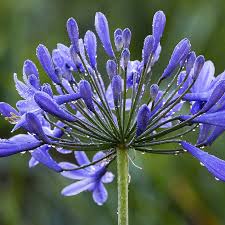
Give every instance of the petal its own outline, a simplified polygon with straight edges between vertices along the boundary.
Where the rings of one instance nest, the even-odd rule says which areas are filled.
[[[108,197],[108,193],[106,189],[102,183],[100,181],[96,186],[93,192],[93,200],[99,205],[103,205],[106,201]]]
[[[79,165],[81,166],[90,164],[90,161],[87,156],[85,152],[81,151],[75,151],[74,155],[75,153],[75,158]]]
[[[182,147],[186,150],[201,162],[213,176],[217,179],[222,180],[220,181],[225,181],[225,161],[218,158],[205,152],[186,142],[181,142]]]
[[[220,112],[210,113],[206,113],[200,116],[199,116],[189,122],[194,123],[202,123],[212,125],[223,127],[225,127],[225,124],[222,122],[220,122],[225,120],[225,111],[218,111]],[[188,115],[185,115],[178,117],[182,120],[186,120],[192,117],[193,116]]]
[[[18,142],[16,142],[8,140],[0,140],[0,157],[4,157],[8,156],[21,152],[32,150],[42,145],[42,142],[36,140],[32,141],[21,141],[18,145]]]
[[[0,114],[4,116],[5,117],[11,117],[12,115],[13,114],[18,115],[18,113],[12,106],[7,103],[3,102],[0,102]]]
[[[22,98],[27,99],[32,98],[35,92],[35,89],[31,88],[30,88],[17,78],[17,74],[14,74],[14,80],[16,89],[18,93]]]
[[[29,161],[29,168],[36,167],[34,166],[38,165],[39,162],[33,157],[31,157],[31,159]]]
[[[151,114],[150,110],[146,104],[145,104],[141,106],[138,112],[137,119],[137,129],[136,133],[138,137],[140,135],[146,130]]]
[[[102,182],[105,183],[110,183],[114,180],[114,176],[115,177],[113,173],[109,172],[106,172],[101,179]]]
[[[47,143],[51,143],[50,139],[47,136],[44,132],[42,126],[42,125],[39,119],[35,114],[31,113],[27,113],[26,116],[26,121],[29,131],[30,132],[35,134],[42,140]]]
[[[105,157],[107,155],[103,152],[97,152],[93,157],[92,161],[95,162],[93,161],[97,161]]]
[[[76,195],[82,192],[87,190],[93,186],[93,182],[94,180],[90,178],[88,178],[83,180],[82,180],[74,183],[70,185],[69,185],[62,190],[61,193],[62,195],[67,196],[71,196]]]
[[[57,172],[61,172],[62,170],[62,168],[58,165],[56,161],[54,160],[53,159],[48,152],[49,148],[49,147],[45,145],[46,146],[42,146],[34,150],[31,154],[36,160],[44,165],[49,168]]]

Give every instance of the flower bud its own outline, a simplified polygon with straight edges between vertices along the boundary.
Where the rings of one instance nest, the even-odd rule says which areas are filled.
[[[187,58],[186,66],[186,70],[187,74],[190,74],[190,72],[193,67],[194,63],[196,59],[196,55],[194,51],[193,51],[191,52],[190,52]]]
[[[127,68],[128,63],[130,60],[130,53],[129,48],[128,50],[127,48],[123,50],[121,54],[121,65],[123,69]]]
[[[137,128],[136,135],[139,136],[146,130],[150,117],[151,113],[150,110],[146,104],[143,104],[140,108],[137,115]]]
[[[34,95],[34,99],[35,101],[41,109],[48,113],[49,113],[54,116],[58,117],[60,119],[65,120],[70,122],[74,122],[76,119],[75,117],[61,108],[60,107],[47,93],[43,92],[38,92]]]
[[[142,52],[142,58],[145,66],[146,64],[147,66],[147,64],[149,60],[149,58],[152,53],[154,45],[154,37],[151,35],[149,35],[145,38],[144,43],[144,44]]]
[[[23,68],[23,79],[26,75],[27,78],[28,76],[33,74],[34,75],[38,78],[39,78],[39,75],[38,70],[35,64],[30,60],[26,60],[24,63]],[[24,80],[26,83],[26,78]]]
[[[122,33],[122,37],[124,48],[129,48],[131,40],[131,32],[129,28],[125,28]]]
[[[79,36],[79,31],[77,23],[75,19],[74,18],[70,18],[69,20],[68,18],[67,25],[67,30],[69,37],[70,40],[72,45],[75,50],[76,53],[79,53],[79,42],[78,44]]]
[[[122,80],[120,76],[121,75],[116,75],[114,76],[113,76],[111,84],[113,95],[115,105],[118,106],[120,99],[122,91]]]
[[[108,22],[104,14],[100,12],[97,12],[95,16],[95,25],[96,31],[100,39],[105,50],[109,57],[114,58],[115,56],[112,47],[110,39],[109,29],[108,24]]]
[[[46,143],[51,143],[50,139],[47,136],[44,132],[42,128],[42,125],[39,119],[35,114],[31,113],[27,113],[26,116],[26,120],[27,126],[29,130],[30,133],[34,133],[38,138],[42,140]]]
[[[153,18],[152,31],[153,36],[155,41],[154,43],[153,52],[155,52],[159,44],[165,27],[166,19],[165,14],[161,11],[157,11],[154,16]]]
[[[174,49],[174,50],[169,61],[169,63],[165,70],[164,71],[162,75],[162,79],[169,77],[173,73],[176,68],[180,63],[182,61],[186,59],[189,53],[191,45],[190,44],[189,40],[185,38],[178,43]]]
[[[116,36],[116,38],[114,40],[114,41],[117,51],[120,51],[123,47],[123,42],[122,35],[120,35]]]
[[[110,79],[110,81],[113,77],[114,76],[117,74],[117,65],[115,61],[113,60],[108,60],[106,64],[106,70],[108,75]]]
[[[44,45],[40,44],[37,48],[36,53],[40,63],[47,74],[54,83],[59,84],[60,84],[60,81],[56,73],[55,74],[55,69],[49,52],[47,48]]]
[[[87,53],[90,63],[91,67],[94,69],[96,69],[97,64],[96,60],[97,56],[97,43],[95,34],[91,31],[87,31],[84,38],[84,43]]]
[[[202,68],[205,62],[204,56],[201,55],[197,57],[194,64],[194,68],[193,79],[197,79],[198,76],[201,71]]]
[[[156,84],[152,84],[150,88],[150,95],[153,100],[155,100],[156,96],[157,97],[159,90],[159,86]]]
[[[95,110],[93,103],[92,95],[93,97],[93,95],[91,86],[88,81],[84,80],[81,80],[79,84],[79,89],[81,98],[83,99],[87,107],[90,111],[94,112]]]

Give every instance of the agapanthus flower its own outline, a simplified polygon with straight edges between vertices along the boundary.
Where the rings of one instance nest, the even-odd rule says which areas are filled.
[[[76,19],[70,18],[67,23],[67,30],[69,38],[69,44],[59,44],[51,52],[42,44],[38,45],[36,55],[42,67],[49,78],[49,83],[42,84],[37,67],[31,60],[25,60],[23,68],[22,81],[14,74],[15,87],[22,99],[17,102],[15,108],[4,102],[0,102],[0,114],[14,126],[11,131],[21,130],[21,134],[0,141],[0,158],[23,152],[28,152],[32,155],[28,166],[33,167],[40,163],[66,177],[76,181],[62,190],[62,194],[66,196],[75,195],[84,191],[92,192],[94,201],[100,205],[106,202],[108,195],[104,184],[112,182],[114,175],[109,171],[111,163],[123,152],[127,154],[132,150],[154,154],[169,154],[174,155],[187,153],[198,159],[212,175],[221,181],[225,181],[225,162],[218,158],[203,151],[200,147],[210,145],[225,131],[225,72],[215,77],[215,69],[212,62],[192,51],[190,41],[184,37],[174,48],[166,66],[161,71],[161,75],[154,75],[153,66],[159,59],[162,48],[160,42],[163,36],[166,21],[166,17],[162,11],[157,11],[153,18],[152,29],[143,42],[143,47],[139,59],[134,59],[129,49],[132,44],[132,34],[129,28],[122,29],[118,27],[114,32],[114,42],[111,41],[109,24],[105,15],[97,11],[95,18],[95,27],[97,35],[89,29],[84,35],[80,34]],[[97,42],[101,45],[108,56],[103,75],[99,71],[97,60]],[[54,159],[51,154],[54,150],[61,154],[75,154],[74,162],[60,162],[61,157]],[[199,131],[198,140],[190,140],[188,135],[197,128]],[[92,162],[87,158],[86,152],[95,153]],[[166,149],[165,145],[171,143],[176,147]],[[152,82],[152,76],[157,76],[158,83]],[[161,84],[168,83],[164,90]],[[124,177],[126,186],[127,173]],[[118,169],[123,164],[118,163]],[[123,182],[119,177],[118,183]]]

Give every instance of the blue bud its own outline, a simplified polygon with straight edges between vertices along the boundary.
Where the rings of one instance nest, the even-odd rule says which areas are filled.
[[[194,64],[194,70],[192,78],[193,76],[193,79],[197,79],[198,76],[201,71],[202,68],[205,62],[204,56],[201,55],[197,57]]]
[[[75,19],[74,18],[70,18],[69,20],[68,18],[67,25],[67,30],[69,37],[69,38],[74,49],[76,53],[77,53],[81,52],[79,50],[79,42],[78,44],[79,36],[79,31],[77,23]]]
[[[157,11],[154,15],[153,19],[152,28],[152,33],[154,37],[155,43],[154,41],[154,45],[153,52],[155,52],[160,42],[161,38],[162,37],[165,26],[166,20],[165,14],[161,11]]]
[[[97,12],[95,16],[95,27],[98,35],[100,39],[105,50],[109,57],[114,58],[115,56],[112,47],[110,39],[109,29],[108,24],[108,22],[104,14],[100,12]]]
[[[113,77],[111,83],[111,84],[113,95],[115,105],[118,106],[122,91],[122,80],[120,76],[121,75],[116,75],[114,76]]]
[[[90,111],[94,112],[95,110],[93,103],[93,98],[92,100],[93,95],[91,86],[88,81],[84,80],[81,80],[79,84],[79,90],[81,98],[83,99],[87,107]]]
[[[28,80],[29,84],[35,88],[35,89],[39,90],[40,88],[40,82],[39,78],[38,78],[33,74],[32,74],[28,76]]]
[[[114,31],[114,39],[118,36],[122,36],[122,31],[123,33],[122,29],[118,28]]]
[[[85,70],[80,58],[77,53],[76,53],[74,48],[72,47],[74,46],[70,46],[70,51],[71,57],[75,65],[79,71],[81,73],[85,73]]]
[[[149,58],[152,53],[154,45],[154,37],[151,35],[149,35],[145,38],[144,43],[144,44],[142,52],[142,56],[144,64],[144,65],[148,65],[147,64],[149,60]]]
[[[43,92],[38,92],[34,95],[34,99],[35,101],[41,109],[50,114],[59,118],[60,119],[65,120],[70,122],[74,122],[76,119],[75,117],[61,108],[60,107],[47,93]]]
[[[129,28],[125,28],[122,33],[122,36],[124,48],[129,48],[131,40],[131,32]]]
[[[51,143],[50,139],[47,136],[44,132],[42,128],[42,125],[39,119],[35,114],[31,113],[27,113],[26,116],[26,121],[28,129],[30,133],[34,133],[39,139],[44,141],[46,143]]]
[[[117,51],[120,51],[123,47],[123,40],[122,35],[119,35],[115,37],[114,41],[116,48]]]
[[[55,65],[56,66],[60,68],[63,68],[65,64],[64,59],[60,53],[60,50],[56,49],[54,49],[52,53],[52,58],[53,62]]]
[[[185,38],[178,43],[174,49],[174,50],[169,61],[169,63],[165,70],[164,71],[162,75],[162,79],[169,77],[180,63],[180,62],[185,60],[187,57],[189,53],[191,46],[189,40]]]
[[[97,56],[96,51],[97,53],[97,44],[96,37],[94,33],[90,31],[87,31],[84,38],[84,43],[87,53],[87,54],[89,58],[90,64],[93,69],[96,69],[97,64],[96,60]]]
[[[128,63],[130,60],[130,53],[129,48],[128,50],[127,48],[123,50],[121,54],[121,64],[122,68],[125,68],[123,69],[127,68]]]
[[[157,97],[159,90],[159,86],[156,84],[152,84],[150,87],[150,95],[153,100],[155,100],[156,96]]]
[[[28,77],[28,76],[33,74],[34,75],[38,78],[39,78],[39,75],[38,70],[35,64],[30,60],[26,60],[24,63],[23,68],[23,74],[25,78],[25,76]],[[23,80],[26,81],[26,78]]]
[[[190,74],[191,69],[192,69],[196,59],[196,55],[194,51],[190,52],[187,58],[186,66],[186,70],[187,74]]]
[[[46,83],[45,82],[42,86],[42,91],[46,93],[52,98],[53,96],[53,92],[50,84]]]
[[[117,74],[117,65],[115,61],[113,60],[108,60],[106,64],[106,70],[108,75],[110,79],[110,81],[113,77],[114,76]]]
[[[40,63],[47,74],[54,83],[59,84],[60,84],[60,81],[56,73],[55,74],[55,69],[49,52],[47,48],[44,45],[40,44],[37,48],[36,53]]]
[[[150,118],[151,113],[150,110],[146,104],[143,104],[140,108],[137,115],[137,128],[136,135],[139,136],[145,131],[148,125]]]

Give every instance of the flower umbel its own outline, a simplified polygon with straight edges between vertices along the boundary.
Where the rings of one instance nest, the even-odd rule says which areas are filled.
[[[22,99],[18,101],[15,108],[4,102],[0,102],[0,112],[4,118],[14,125],[12,131],[20,129],[26,134],[19,134],[7,140],[1,138],[0,145],[0,158],[22,152],[29,152],[32,156],[28,166],[32,167],[40,163],[66,177],[76,181],[62,190],[62,194],[66,196],[75,195],[84,191],[92,192],[94,201],[101,206],[107,199],[108,195],[104,185],[113,181],[114,175],[108,171],[110,165],[118,155],[118,151],[124,151],[129,154],[129,149],[154,154],[168,154],[175,155],[187,152],[203,163],[210,173],[219,180],[225,181],[225,162],[199,149],[203,146],[210,146],[225,130],[225,125],[221,121],[225,119],[225,72],[215,77],[215,71],[213,63],[205,60],[203,56],[198,56],[191,49],[190,41],[186,38],[182,39],[175,47],[167,64],[160,77],[155,77],[159,82],[153,82],[154,75],[153,66],[159,59],[161,48],[160,40],[163,36],[166,21],[166,17],[162,11],[157,11],[153,18],[152,33],[144,39],[141,60],[131,60],[132,54],[129,49],[132,37],[130,29],[123,29],[117,28],[114,32],[114,45],[110,38],[110,32],[108,22],[104,14],[97,12],[95,18],[95,28],[101,44],[109,58],[107,62],[104,74],[100,74],[97,62],[97,38],[94,32],[88,31],[81,39],[76,19],[70,18],[67,23],[67,30],[71,46],[60,44],[51,53],[42,43],[37,48],[37,57],[44,70],[50,79],[50,83],[41,84],[38,69],[32,61],[26,60],[23,67],[23,82],[14,75],[15,87]],[[50,156],[54,150],[61,154],[75,154],[75,162],[58,162]],[[199,130],[198,140],[192,144],[188,142],[188,134],[195,129]],[[95,154],[91,163],[86,154],[86,151]],[[165,90],[161,87],[164,82],[169,82]],[[176,147],[165,149],[165,145],[171,146],[171,142]],[[184,103],[188,107],[188,111],[183,108]]]

